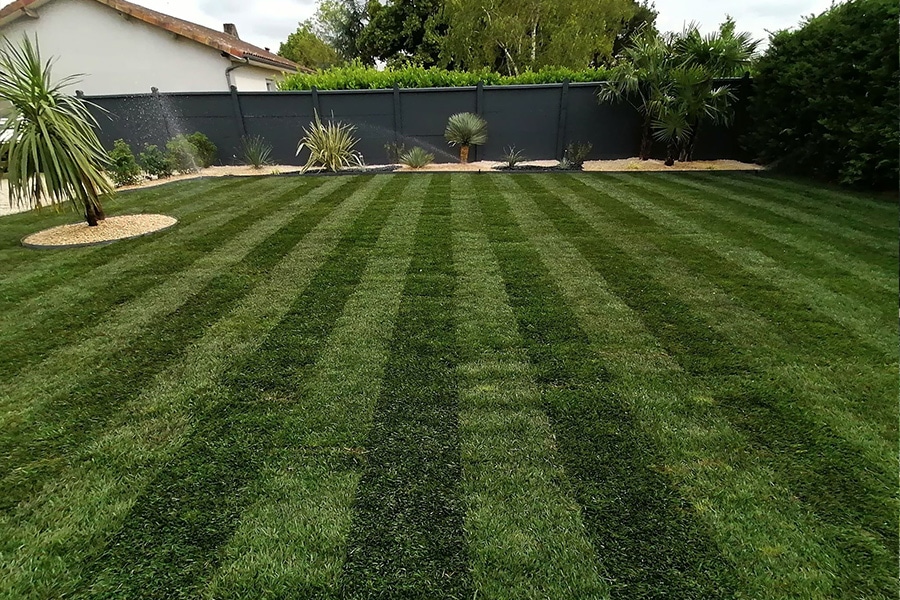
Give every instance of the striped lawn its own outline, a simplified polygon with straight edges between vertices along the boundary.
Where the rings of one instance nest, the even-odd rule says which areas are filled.
[[[447,174],[254,178],[182,182],[124,194],[108,203],[109,213],[160,212],[178,217],[179,226],[165,233],[103,247],[37,252],[17,245],[31,231],[72,220],[71,213],[18,214],[0,222],[0,598],[419,598],[423,599],[788,598],[895,598],[898,592],[897,205],[886,200],[777,177],[719,173],[524,175]]]

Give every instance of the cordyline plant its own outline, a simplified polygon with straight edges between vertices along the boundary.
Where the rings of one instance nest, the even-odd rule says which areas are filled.
[[[15,204],[40,207],[46,204],[60,204],[70,200],[83,215],[89,226],[96,226],[105,216],[99,198],[114,191],[113,183],[104,175],[110,159],[95,134],[96,121],[88,110],[88,102],[62,92],[62,88],[75,82],[78,77],[67,77],[53,84],[51,77],[52,60],[42,62],[37,41],[26,37],[17,45],[7,40],[0,52],[0,101],[5,101],[1,139],[11,202]]]
[[[356,166],[363,166],[362,155],[353,149],[358,141],[352,134],[355,130],[354,126],[338,122],[330,121],[326,123],[322,123],[317,112],[315,112],[313,121],[308,128],[304,128],[304,135],[299,144],[296,154],[299,155],[305,148],[310,151],[309,159],[302,169],[303,173],[316,165],[321,165],[325,170],[335,172],[341,169]]]

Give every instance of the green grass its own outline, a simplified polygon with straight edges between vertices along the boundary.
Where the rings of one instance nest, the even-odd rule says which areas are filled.
[[[574,598],[895,598],[898,592],[897,206],[874,198],[766,175],[707,174],[389,175],[328,178],[281,177],[185,182],[120,195],[108,203],[108,213],[161,212],[178,217],[179,226],[161,234],[102,247],[36,252],[17,245],[27,233],[74,219],[72,213],[21,214],[0,219],[0,426],[0,598]]]

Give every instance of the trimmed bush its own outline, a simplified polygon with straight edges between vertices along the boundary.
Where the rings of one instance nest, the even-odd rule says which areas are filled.
[[[199,131],[187,136],[187,140],[193,145],[196,150],[196,157],[201,167],[206,168],[212,166],[217,161],[218,150],[216,145],[204,134]]]
[[[138,159],[140,165],[147,174],[159,178],[166,178],[171,177],[174,169],[171,159],[167,154],[163,152],[155,145],[147,145],[144,150],[139,155]]]
[[[311,74],[299,73],[286,77],[280,84],[280,89],[290,91],[309,90],[313,87],[323,90],[388,89],[396,85],[402,88],[417,88],[474,86],[481,82],[488,86],[499,85],[561,83],[566,80],[574,82],[591,82],[605,79],[607,71],[603,69],[574,70],[561,67],[546,67],[534,72],[528,71],[516,76],[506,76],[486,70],[469,72],[411,66],[381,70],[356,64],[334,67]]]
[[[898,155],[900,110],[898,106],[898,42],[897,25],[900,14],[896,0],[851,0],[807,21],[797,31],[783,31],[774,35],[766,55],[757,63],[754,99],[751,108],[754,132],[745,138],[759,161],[785,172],[814,177],[847,185],[877,189],[896,188],[898,184]]]
[[[141,169],[136,160],[132,150],[124,140],[120,139],[114,142],[114,146],[110,154],[110,163],[108,170],[110,176],[117,187],[136,184],[140,181],[141,175]]]

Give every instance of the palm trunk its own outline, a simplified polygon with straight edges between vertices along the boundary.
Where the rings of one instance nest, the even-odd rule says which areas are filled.
[[[469,155],[469,145],[461,145],[460,148],[460,163],[467,163]]]
[[[640,160],[648,160],[652,151],[652,136],[651,119],[646,115],[642,126],[641,143],[639,153]]]
[[[100,220],[106,217],[101,217],[102,213],[98,214],[94,205],[90,202],[85,202],[85,218],[87,222],[90,227],[94,227],[98,225]]]
[[[674,141],[668,144],[667,149],[667,157],[665,161],[665,166],[673,166],[675,162],[675,157],[677,153],[677,147]]]

